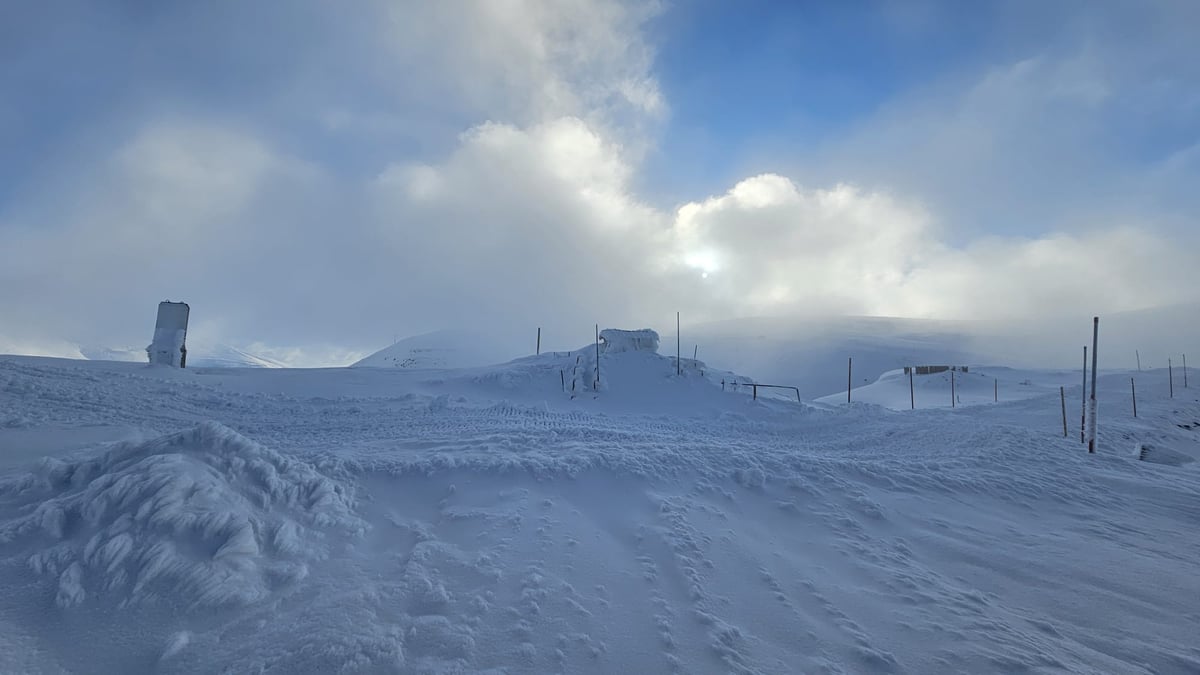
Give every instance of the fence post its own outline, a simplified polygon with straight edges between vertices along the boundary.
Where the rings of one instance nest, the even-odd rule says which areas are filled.
[[[1068,436],[1067,418],[1066,414],[1065,397],[1065,387],[1060,386],[1060,396],[1062,411],[1062,418],[1064,437]]]
[[[1135,385],[1134,378],[1131,377],[1131,391],[1132,399],[1133,415],[1136,419],[1137,416],[1136,397],[1136,389]]]
[[[915,410],[915,398],[913,382],[913,372],[915,368],[909,370],[910,380],[910,403],[911,409]]]
[[[1092,376],[1090,402],[1090,418],[1088,427],[1088,453],[1095,453],[1095,446],[1097,422],[1097,407],[1096,388],[1097,376],[1098,324],[1099,318],[1094,316],[1093,332],[1092,355]]]
[[[1081,394],[1081,425],[1080,440],[1082,444],[1086,441],[1086,423],[1087,401],[1087,345],[1084,346],[1083,379]]]

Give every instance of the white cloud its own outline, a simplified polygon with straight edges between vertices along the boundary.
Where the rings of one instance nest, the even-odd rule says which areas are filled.
[[[465,110],[473,121],[493,120],[524,126],[566,117],[579,117],[614,134],[633,131],[666,113],[666,104],[650,71],[654,54],[642,35],[641,26],[661,10],[658,2],[624,2],[620,0],[566,0],[550,3],[533,0],[470,0],[463,2],[406,2],[381,4],[383,17],[379,39],[386,59],[382,77],[391,80],[399,97],[422,104],[427,101],[444,101]]]
[[[985,237],[958,248],[947,243],[934,218],[920,205],[847,185],[807,190],[778,175],[762,175],[739,182],[727,194],[680,207],[673,228],[677,265],[711,272],[703,287],[710,304],[697,308],[703,313],[776,314],[794,312],[817,314],[855,314],[970,319],[1047,316],[1062,311],[1112,311],[1197,300],[1184,278],[1188,259],[1152,226],[1099,228],[1083,234],[1054,233],[1038,237]]]
[[[353,18],[361,33],[335,36],[298,64],[288,101],[332,135],[334,149],[273,132],[271,105],[246,104],[232,113],[152,114],[70,172],[58,173],[0,218],[0,284],[0,313],[24,343],[49,338],[118,345],[145,342],[155,303],[167,297],[192,302],[194,330],[294,363],[338,362],[402,335],[467,324],[500,333],[543,328],[587,341],[591,324],[654,325],[681,309],[693,320],[782,313],[841,313],[962,318],[1050,315],[1071,306],[1099,312],[1200,299],[1184,278],[1186,248],[1171,240],[1171,221],[1154,211],[1113,212],[1077,225],[1104,209],[1081,198],[1095,191],[1075,183],[1097,156],[1092,128],[1076,117],[1121,99],[1123,88],[1098,54],[1039,55],[996,66],[961,88],[895,104],[789,176],[767,172],[670,210],[653,206],[637,189],[640,156],[666,112],[641,26],[657,8],[605,0],[475,2],[382,4]],[[383,160],[339,172],[336,142],[357,132],[372,140]],[[1004,236],[982,235],[964,217],[1044,218]],[[446,139],[417,150],[388,141],[450,127]],[[1183,168],[1156,178],[1181,190],[1180,171],[1195,171],[1193,150],[1170,160]],[[1052,199],[1017,199],[1061,192],[1074,220]]]

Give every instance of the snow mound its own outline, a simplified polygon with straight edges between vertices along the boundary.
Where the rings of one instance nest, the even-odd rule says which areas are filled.
[[[351,365],[351,367],[371,367],[417,369],[464,368],[496,364],[506,362],[518,355],[504,340],[468,331],[450,330],[440,330],[433,332],[401,339],[392,345],[370,355]]]
[[[97,598],[114,599],[123,607],[157,599],[200,606],[245,605],[260,601],[276,590],[307,576],[306,562],[323,556],[323,541],[332,532],[357,533],[364,527],[354,515],[349,491],[304,462],[293,460],[253,442],[219,424],[211,422],[142,444],[123,444],[95,458],[69,461],[45,459],[36,472],[0,483],[0,513],[15,514],[0,521],[0,550],[25,556],[33,572],[57,582],[56,603],[65,608]]]

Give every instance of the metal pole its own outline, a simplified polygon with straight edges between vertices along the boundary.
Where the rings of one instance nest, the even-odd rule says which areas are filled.
[[[952,408],[956,407],[955,400],[956,397],[955,392],[955,371],[951,368],[951,374],[952,396]]]
[[[1085,344],[1084,349],[1083,382],[1081,392],[1081,427],[1080,440],[1082,444],[1086,441],[1086,423],[1087,401],[1087,347]]]
[[[1184,387],[1186,388],[1188,387],[1187,372],[1186,358],[1186,354],[1183,354],[1183,367]]]
[[[598,387],[600,380],[600,361],[599,338],[598,324],[595,325],[595,343],[596,365],[595,371],[596,379],[596,387]]]
[[[541,329],[542,328],[538,327],[537,332],[536,355],[540,355],[540,347]]]
[[[913,382],[913,372],[915,369],[915,367],[909,369],[910,381],[910,401],[911,409],[915,410],[915,398]]]
[[[1140,373],[1141,370],[1140,361],[1140,354],[1137,349],[1136,351],[1135,349],[1135,356],[1137,360],[1137,369]]]
[[[1098,327],[1099,318],[1094,316],[1092,354],[1092,380],[1091,385],[1089,430],[1088,431],[1088,453],[1095,453],[1095,446],[1097,422],[1097,404],[1096,391],[1097,369]]]
[[[694,350],[693,359],[694,361],[698,359],[698,345],[694,345]]]
[[[1172,362],[1170,358],[1168,359],[1169,369],[1169,387],[1170,397],[1173,398],[1173,375]]]
[[[994,378],[994,402],[998,402],[998,378]]]
[[[1064,437],[1068,436],[1067,418],[1066,414],[1065,397],[1065,388],[1060,385],[1060,396],[1062,411],[1062,417]]]
[[[848,379],[847,402],[850,403],[851,401],[852,375],[852,356],[848,360]]]
[[[1134,378],[1131,377],[1131,390],[1133,411],[1133,415],[1136,419],[1137,416],[1136,397],[1136,389],[1135,385]]]

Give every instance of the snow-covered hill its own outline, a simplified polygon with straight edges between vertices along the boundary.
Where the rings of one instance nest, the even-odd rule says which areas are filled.
[[[351,367],[375,367],[416,369],[445,368],[462,368],[506,362],[519,355],[509,342],[469,331],[445,329],[402,339],[393,344],[354,363]]]
[[[283,368],[284,364],[264,356],[256,355],[230,345],[219,343],[213,344],[188,342],[187,366],[194,368]],[[144,348],[114,348],[81,346],[78,351],[85,359],[147,363],[147,356]]]
[[[686,359],[680,376],[672,359],[643,352],[600,355],[583,348],[466,369],[156,369],[133,363],[0,356],[0,504],[0,672],[466,672],[1191,673],[1200,671],[1196,519],[1200,493],[1200,390],[1180,386],[1170,399],[1165,372],[1101,372],[1099,454],[1087,455],[1076,436],[1081,392],[1070,373],[977,367],[965,381],[963,407],[933,408],[942,383],[934,375],[923,381],[918,410],[891,410],[907,402],[907,379],[888,375],[855,391],[856,404],[802,403],[729,386],[747,379]],[[1072,424],[1063,435],[1058,385],[1065,384]],[[1129,377],[1138,380],[1138,418],[1129,407]],[[984,400],[998,381],[1002,402]]]

